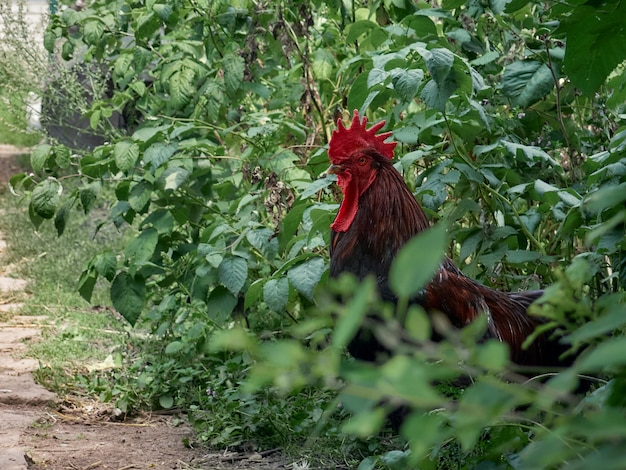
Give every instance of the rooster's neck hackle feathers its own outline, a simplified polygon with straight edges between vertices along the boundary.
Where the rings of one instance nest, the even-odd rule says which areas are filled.
[[[375,134],[385,125],[386,121],[381,121],[373,125],[370,129],[366,129],[367,121],[367,117],[360,118],[358,111],[354,110],[352,122],[349,128],[345,127],[340,118],[337,122],[337,129],[333,131],[329,145],[328,153],[332,164],[338,164],[348,159],[353,156],[360,150],[372,149],[389,159],[393,158],[394,149],[397,143],[393,142],[384,142],[393,132],[387,132],[377,135]]]

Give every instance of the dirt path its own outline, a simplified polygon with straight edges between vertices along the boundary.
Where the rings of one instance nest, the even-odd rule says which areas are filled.
[[[0,323],[0,469],[7,470],[27,469],[24,448],[20,445],[22,434],[48,404],[56,398],[54,394],[39,386],[35,383],[30,372],[38,367],[37,360],[20,358],[25,349],[24,341],[33,338],[39,334],[39,330],[33,326],[33,320],[39,321],[39,318],[14,316],[10,321]],[[8,289],[20,287],[20,283],[0,277],[0,287],[5,293]],[[1,305],[0,312],[4,312],[14,306]]]
[[[27,468],[23,449],[19,446],[22,433],[37,417],[39,410],[56,397],[54,394],[35,384],[30,372],[38,366],[37,361],[21,357],[26,348],[24,341],[39,335],[39,330],[34,324],[43,318],[13,316],[13,312],[21,306],[17,303],[12,303],[17,294],[27,286],[25,281],[11,277],[6,267],[0,265],[0,319],[10,318],[10,321],[0,321],[0,470],[21,470]],[[17,169],[17,162],[11,157],[10,148],[4,146],[0,148],[0,185],[7,181],[11,171]],[[0,232],[0,255],[7,248]]]

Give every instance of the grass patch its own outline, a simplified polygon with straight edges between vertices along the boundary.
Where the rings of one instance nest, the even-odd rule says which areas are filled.
[[[87,366],[100,363],[124,343],[128,333],[128,325],[110,306],[107,283],[98,284],[94,291],[93,304],[88,304],[78,293],[78,280],[84,266],[90,258],[106,247],[119,251],[124,244],[124,235],[108,224],[96,233],[96,227],[107,218],[104,210],[96,210],[87,217],[75,211],[62,237],[58,237],[52,223],[45,223],[36,232],[28,217],[26,203],[7,192],[0,195],[0,207],[4,208],[0,216],[0,223],[7,246],[0,260],[3,266],[8,267],[9,275],[28,280],[25,294],[11,294],[24,304],[18,314],[25,315],[46,315],[48,319],[42,330],[43,340],[29,345],[28,355],[40,361],[41,367],[35,374],[36,378],[46,386],[57,393],[71,393],[75,376],[86,371]]]

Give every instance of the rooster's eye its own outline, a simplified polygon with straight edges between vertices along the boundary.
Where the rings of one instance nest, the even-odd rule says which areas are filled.
[[[366,163],[367,159],[364,157],[360,157],[358,160],[359,165],[364,165]]]

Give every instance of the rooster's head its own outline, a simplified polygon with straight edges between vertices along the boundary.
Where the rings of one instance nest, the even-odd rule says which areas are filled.
[[[375,134],[385,125],[385,121],[381,121],[373,125],[370,129],[366,129],[367,117],[361,118],[355,109],[351,125],[348,129],[340,119],[337,123],[337,129],[332,133],[328,153],[331,163],[328,173],[337,175],[339,185],[344,195],[344,201],[337,218],[331,226],[335,231],[345,231],[350,226],[358,206],[358,199],[375,179],[382,160],[393,158],[393,154],[396,142],[384,142],[393,133],[387,132],[377,135]]]

